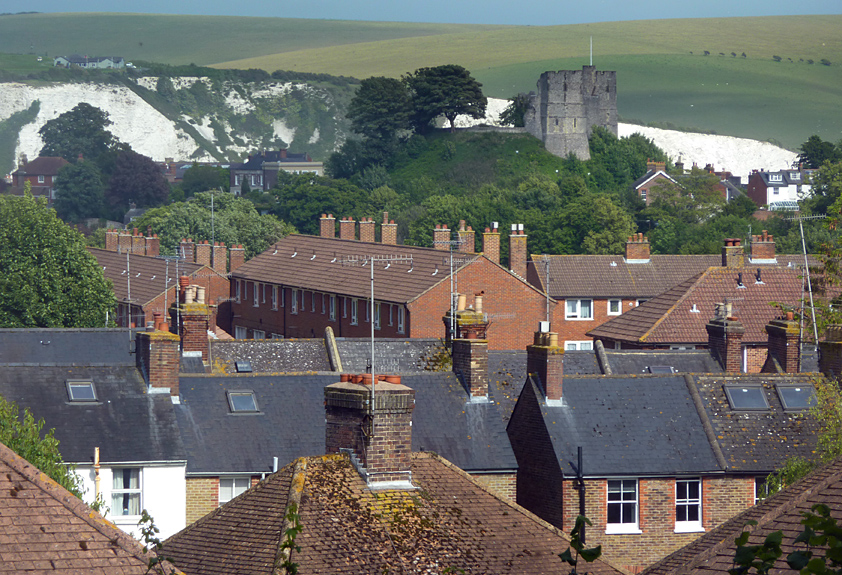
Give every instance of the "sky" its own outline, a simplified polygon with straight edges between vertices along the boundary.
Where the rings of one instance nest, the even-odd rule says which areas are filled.
[[[842,2],[838,0],[719,0],[666,2],[662,0],[449,0],[307,0],[300,2],[257,0],[238,2],[218,0],[137,0],[133,3],[122,4],[109,0],[30,0],[25,3],[0,0],[0,12],[34,11],[39,12],[134,12],[138,13],[261,16],[317,19],[531,25],[555,25],[647,19],[830,14],[842,14]]]

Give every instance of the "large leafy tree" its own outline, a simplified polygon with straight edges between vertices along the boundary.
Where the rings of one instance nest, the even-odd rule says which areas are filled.
[[[842,160],[842,149],[831,142],[823,141],[817,134],[809,137],[807,141],[801,145],[798,158],[798,162],[805,164],[805,167],[816,169],[820,168],[825,161],[836,162]]]
[[[242,244],[249,258],[265,250],[273,242],[294,231],[293,227],[279,220],[272,214],[263,215],[259,214],[252,203],[244,198],[234,196],[228,192],[202,192],[185,202],[180,202],[148,210],[136,223],[137,227],[145,229],[148,225],[160,237],[162,250],[167,253],[174,253],[181,238],[191,237],[196,241],[221,241],[227,245]],[[213,213],[210,207],[213,200]]]
[[[23,197],[0,196],[0,306],[0,327],[8,328],[47,327],[100,327],[105,325],[108,314],[116,306],[113,291],[93,256],[86,251],[83,236],[58,219],[54,210],[47,208],[45,200],[36,200],[27,192]]]
[[[55,156],[62,157],[71,162],[76,162],[80,156],[95,161],[115,145],[116,139],[106,128],[113,123],[108,118],[108,114],[102,110],[83,102],[54,119],[47,121],[39,131],[44,143],[43,147],[40,152],[40,156]]]
[[[411,109],[410,96],[406,84],[397,79],[382,77],[371,77],[362,81],[354,97],[351,101],[346,114],[354,131],[370,139],[388,141],[395,137],[399,132],[410,128],[410,117]]]
[[[224,190],[228,190],[229,186],[229,172],[227,169],[210,166],[201,166],[194,164],[191,168],[185,171],[183,177],[181,184],[182,189],[186,198],[191,197],[201,192],[220,189]]]
[[[410,89],[413,109],[413,122],[418,130],[423,131],[436,118],[443,115],[450,123],[451,131],[455,130],[455,119],[459,114],[467,115],[478,119],[484,117],[488,101],[482,92],[482,85],[472,77],[467,69],[457,65],[450,64],[435,67],[421,68],[403,78]]]
[[[529,95],[525,93],[520,93],[513,97],[508,106],[504,109],[500,115],[500,120],[501,124],[516,127],[524,127],[525,123],[525,116],[529,108]]]
[[[348,181],[308,175],[279,174],[278,186],[272,191],[276,200],[276,206],[273,211],[279,218],[291,224],[302,233],[319,234],[319,218],[322,213],[332,213],[338,218],[349,216],[357,218],[368,215],[366,211],[369,201],[369,193]]]
[[[157,165],[148,157],[130,150],[126,150],[117,154],[113,169],[106,192],[106,199],[111,207],[124,211],[133,203],[140,207],[158,206],[166,202],[170,191],[169,185]]]
[[[84,161],[67,165],[59,171],[55,183],[56,196],[54,206],[59,216],[66,222],[78,222],[85,218],[99,218],[102,214],[104,203],[104,186],[98,169],[92,162]]]

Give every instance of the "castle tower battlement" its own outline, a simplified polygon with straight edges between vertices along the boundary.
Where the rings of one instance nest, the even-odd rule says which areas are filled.
[[[543,73],[537,83],[537,93],[530,93],[530,105],[524,119],[527,132],[542,140],[547,150],[560,157],[565,157],[570,153],[583,160],[589,159],[588,140],[595,126],[602,126],[617,136],[618,130],[616,95],[616,71],[597,71],[594,66],[583,66],[582,71],[574,70],[548,71]]]

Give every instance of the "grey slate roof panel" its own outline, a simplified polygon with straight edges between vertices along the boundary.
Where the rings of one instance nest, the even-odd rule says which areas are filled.
[[[612,371],[615,375],[626,374],[630,375],[651,373],[649,367],[654,366],[665,366],[672,367],[676,373],[719,373],[723,371],[721,365],[713,358],[708,350],[605,350]]]
[[[133,330],[128,329],[94,328],[34,328],[30,329],[0,329],[0,365],[14,364],[83,366],[88,365],[135,365]]]
[[[586,476],[601,476],[687,474],[720,471],[683,376],[645,377],[573,377],[564,379],[564,406],[540,406],[564,475],[575,475],[574,467],[577,457],[577,447],[583,447],[583,467]],[[531,377],[527,385],[533,385],[536,394],[540,394]]]
[[[441,340],[437,339],[388,339],[382,338],[375,340],[375,370],[379,373],[399,374],[424,372],[431,369],[433,356],[444,351]],[[366,371],[371,354],[371,341],[363,338],[336,338],[337,347],[341,361],[343,371],[353,373],[362,373]]]
[[[145,384],[135,367],[84,367],[0,366],[0,395],[17,404],[19,408],[29,407],[36,419],[43,418],[47,429],[55,428],[55,436],[60,442],[60,450],[65,461],[77,463],[91,463],[95,447],[100,447],[102,462],[171,461],[184,461],[186,456],[173,412],[170,394],[147,394]],[[81,403],[69,401],[66,386],[67,379],[92,380],[98,401]]]
[[[282,340],[220,340],[211,342],[214,364],[228,373],[236,373],[234,361],[250,361],[254,373],[297,373],[311,371],[331,371],[331,369],[323,339],[286,339]]]
[[[527,356],[526,351],[504,351],[488,350],[488,364],[489,386],[504,422],[508,423],[524,384],[526,376]]]
[[[597,360],[596,352],[592,350],[588,351],[583,350],[579,351],[565,351],[564,356],[564,375],[593,375],[602,373]]]

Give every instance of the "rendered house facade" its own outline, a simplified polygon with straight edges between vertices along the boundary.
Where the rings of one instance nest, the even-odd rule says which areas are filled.
[[[763,171],[754,171],[750,174],[745,194],[759,206],[767,205],[773,210],[777,204],[793,203],[811,194],[811,182],[813,170],[802,170]]]

